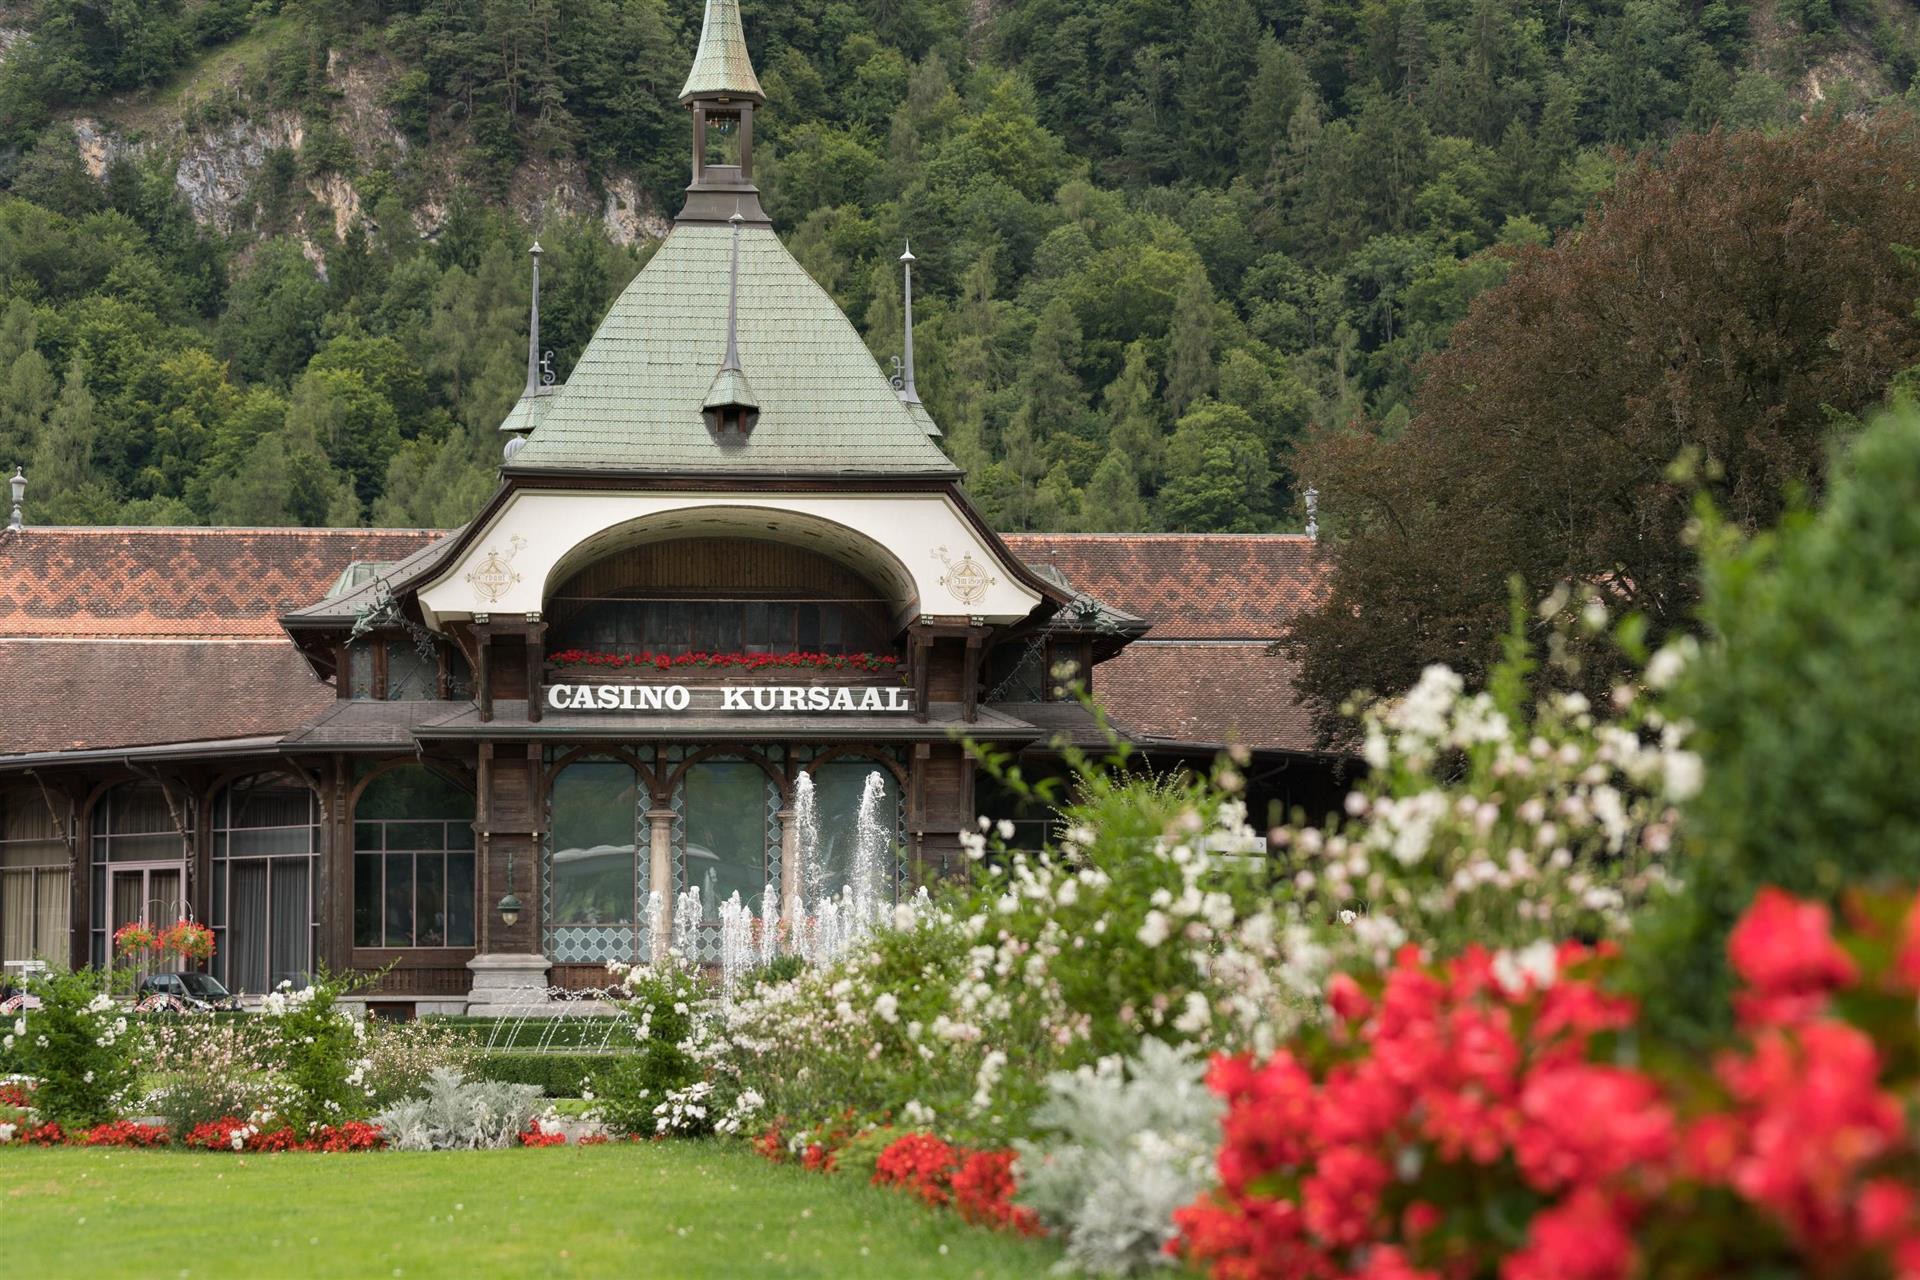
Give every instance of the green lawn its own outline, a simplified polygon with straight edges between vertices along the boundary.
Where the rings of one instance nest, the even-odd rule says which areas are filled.
[[[23,1277],[397,1277],[614,1276],[646,1280],[689,1277],[1015,1277],[1042,1276],[1058,1256],[1054,1248],[968,1226],[950,1212],[929,1210],[893,1193],[766,1162],[744,1150],[707,1143],[657,1143],[476,1152],[248,1155],[62,1148],[0,1150],[0,1274]]]

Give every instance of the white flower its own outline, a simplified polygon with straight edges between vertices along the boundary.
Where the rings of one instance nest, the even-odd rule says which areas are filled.
[[[1159,947],[1167,940],[1171,933],[1169,918],[1161,911],[1156,909],[1148,912],[1142,925],[1137,932],[1138,941],[1149,947]]]
[[[996,826],[997,833],[1002,841],[1010,841],[1014,838],[1016,831],[1015,825],[1011,820],[1003,818],[999,820]]]
[[[1197,1034],[1205,1029],[1211,1022],[1211,1010],[1208,1001],[1202,993],[1196,991],[1188,993],[1185,998],[1183,1011],[1173,1022],[1175,1029],[1190,1035]]]
[[[27,1033],[27,1025],[24,1017],[16,1019],[13,1025],[13,1035],[20,1037],[25,1037]]]
[[[902,1108],[903,1117],[908,1123],[921,1126],[930,1125],[936,1116],[934,1110],[917,1099],[910,1099]]]
[[[1530,982],[1535,990],[1544,990],[1552,985],[1557,975],[1557,951],[1553,943],[1541,938],[1518,951],[1502,950],[1495,955],[1492,966],[1493,975],[1502,988],[1513,995],[1522,993]]]
[[[874,1000],[874,1012],[885,1022],[892,1024],[898,1022],[898,999],[892,992],[884,992]]]
[[[1671,686],[1685,669],[1689,656],[1688,648],[1679,644],[1669,644],[1654,654],[1645,671],[1647,682],[1652,688],[1662,690]]]
[[[1669,799],[1682,802],[1695,796],[1701,788],[1704,777],[1704,768],[1700,756],[1692,752],[1679,750],[1667,752],[1663,761],[1664,786]]]

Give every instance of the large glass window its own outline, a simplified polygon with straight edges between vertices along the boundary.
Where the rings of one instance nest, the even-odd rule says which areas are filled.
[[[818,848],[828,894],[839,894],[851,881],[861,829],[861,805],[871,777],[879,779],[879,791],[872,813],[875,829],[870,837],[880,851],[879,863],[883,895],[896,896],[900,815],[900,788],[892,772],[876,761],[844,757],[821,764],[813,770],[818,821]]]
[[[737,891],[743,903],[758,914],[767,889],[768,777],[757,765],[746,761],[705,760],[688,767],[683,784],[685,824],[684,866],[687,885],[700,891],[704,917],[716,919],[721,904]]]
[[[637,797],[635,771],[619,760],[583,760],[567,766],[555,776],[551,789],[551,922],[557,926],[633,925],[645,894],[637,875],[636,854]]]
[[[303,986],[311,973],[315,930],[313,882],[320,830],[317,798],[309,788],[287,777],[262,776],[234,783],[221,793],[214,809],[213,887],[210,921],[216,935],[214,971],[232,991],[264,992],[287,980]]]
[[[36,788],[15,788],[0,793],[0,962],[67,959],[71,876],[67,846],[60,838],[45,796]]]
[[[475,942],[475,869],[472,795],[426,766],[407,766],[378,775],[365,789],[355,810],[354,939],[358,947],[472,947]]]
[[[172,925],[184,915],[186,862],[192,839],[192,806],[177,792],[171,795],[155,782],[124,783],[104,795],[95,807],[92,844],[92,963],[107,965],[110,935],[123,924],[139,922],[152,926]]]

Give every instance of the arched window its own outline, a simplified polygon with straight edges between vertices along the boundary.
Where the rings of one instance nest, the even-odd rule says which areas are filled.
[[[860,833],[861,804],[871,777],[881,779],[873,811],[877,829],[872,838],[881,845],[880,870],[886,896],[898,896],[898,846],[900,842],[901,794],[895,774],[876,761],[844,757],[822,763],[813,769],[818,827],[818,851],[826,895],[837,895],[850,885]]]
[[[132,922],[162,928],[183,918],[186,907],[186,864],[192,837],[192,808],[178,791],[170,794],[157,783],[141,782],[118,785],[99,800],[94,813],[92,847],[92,955],[95,966],[109,963],[109,939],[118,928]]]
[[[893,649],[893,609],[885,594],[844,565],[804,548],[746,538],[696,538],[640,546],[617,552],[569,576],[547,600],[548,652],[582,649],[600,652],[679,654],[690,652],[742,654],[802,652],[886,654]]]
[[[45,795],[36,787],[16,787],[0,792],[0,960],[15,963],[34,960],[64,961],[68,954],[71,874],[67,847],[59,835]]]
[[[394,948],[472,947],[475,943],[474,801],[469,793],[426,766],[408,765],[377,775],[361,793],[354,815],[354,946]]]
[[[559,963],[601,963],[613,959],[625,960],[640,954],[637,930],[643,926],[648,887],[644,860],[640,858],[638,790],[634,769],[622,760],[589,757],[567,765],[556,774],[550,788],[550,826],[547,915],[548,953]]]
[[[747,760],[705,759],[687,767],[680,792],[685,824],[683,871],[686,886],[699,890],[705,919],[717,918],[721,904],[737,891],[743,904],[758,914],[767,890],[769,829],[778,798],[770,799],[770,779],[758,765]]]
[[[221,791],[215,803],[210,924],[217,936],[213,970],[231,990],[260,993],[270,990],[284,980],[302,987],[311,973],[316,926],[313,885],[320,835],[318,800],[310,788],[293,779],[263,774],[236,782]]]

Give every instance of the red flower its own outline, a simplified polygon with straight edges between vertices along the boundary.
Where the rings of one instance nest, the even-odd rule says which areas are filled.
[[[1549,1191],[1568,1186],[1586,1187],[1616,1177],[1637,1166],[1660,1168],[1672,1154],[1676,1142],[1674,1118],[1657,1085],[1644,1075],[1622,1068],[1581,1063],[1537,1069],[1525,1082],[1520,1101],[1521,1124],[1513,1148],[1522,1174],[1536,1190]]]
[[[549,1132],[534,1124],[518,1136],[518,1141],[521,1146],[539,1148],[566,1145],[566,1135],[562,1132]]]
[[[1858,970],[1831,937],[1829,912],[1823,905],[1802,901],[1771,887],[1762,889],[1729,938],[1728,953],[1735,970],[1753,990],[1736,997],[1736,1007],[1745,1025],[1767,1025],[1803,1021],[1819,1012],[1828,993],[1855,980]]]
[[[1345,973],[1336,973],[1328,982],[1327,996],[1329,1005],[1337,1016],[1347,1023],[1356,1024],[1364,1021],[1372,1013],[1373,1003],[1355,980]]]
[[[910,1133],[895,1140],[879,1154],[872,1181],[877,1185],[891,1185],[908,1189],[929,1205],[944,1205],[950,1199],[952,1178],[960,1163],[960,1154],[949,1144],[931,1134]]]
[[[1589,1188],[1580,1190],[1563,1203],[1541,1210],[1531,1221],[1526,1247],[1505,1259],[1500,1268],[1501,1280],[1625,1280],[1633,1268],[1635,1254],[1632,1239],[1615,1203],[1602,1192]]]
[[[1373,1152],[1357,1146],[1340,1146],[1321,1155],[1315,1171],[1302,1184],[1302,1207],[1307,1228],[1322,1241],[1335,1245],[1356,1245],[1374,1238],[1381,1194],[1389,1181],[1390,1171],[1384,1161]]]
[[[1379,1246],[1368,1251],[1366,1261],[1360,1270],[1354,1273],[1353,1280],[1440,1280],[1441,1272],[1415,1267],[1398,1247],[1390,1246]]]
[[[168,1132],[164,1126],[142,1124],[125,1120],[119,1120],[95,1126],[77,1134],[76,1138],[84,1146],[146,1147],[165,1146],[168,1141]]]
[[[1910,991],[1920,991],[1920,896],[1917,896],[1909,911],[1906,922],[1904,942],[1894,964],[1893,976]]]
[[[967,1157],[952,1179],[954,1204],[964,1218],[971,1222],[1010,1229],[1022,1235],[1037,1236],[1043,1231],[1033,1210],[1011,1203],[1017,1186],[1012,1170],[1015,1154],[1012,1150],[974,1152]]]

